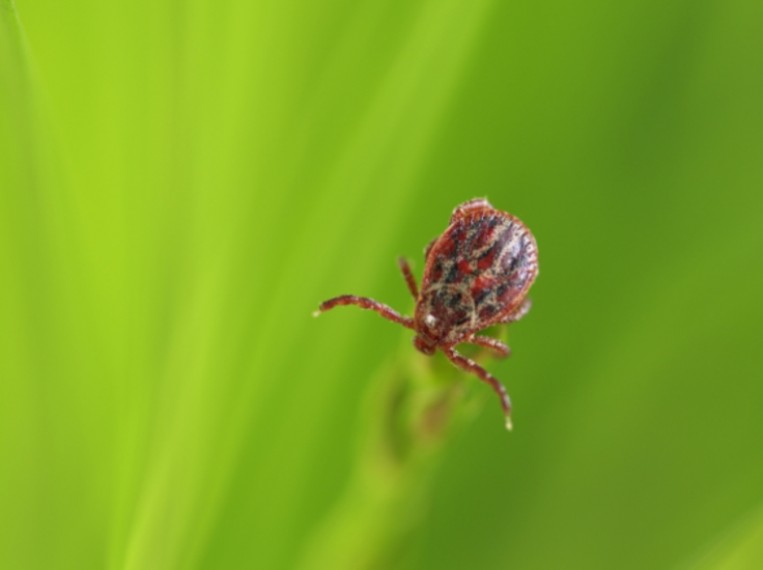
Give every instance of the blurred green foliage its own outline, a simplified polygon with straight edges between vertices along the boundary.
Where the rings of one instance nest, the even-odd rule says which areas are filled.
[[[296,568],[334,559],[334,567],[455,568],[758,568],[763,566],[763,359],[761,325],[763,318],[763,4],[754,0],[660,2],[394,1],[125,2],[0,0],[0,568]],[[494,395],[474,378],[447,372],[449,386],[468,391],[464,420],[440,443],[387,472],[369,447],[384,415],[373,404],[389,370],[416,370],[424,357],[398,349],[412,335],[366,312],[344,309],[311,320],[310,313],[324,298],[347,292],[373,296],[407,312],[413,307],[394,262],[398,253],[411,256],[420,275],[422,248],[445,227],[452,207],[478,195],[524,219],[539,239],[541,270],[530,315],[509,331],[514,357],[486,363],[513,394],[515,432],[506,434]]]

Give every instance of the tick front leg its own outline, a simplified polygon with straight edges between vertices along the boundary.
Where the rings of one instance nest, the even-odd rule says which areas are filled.
[[[384,318],[402,325],[410,329],[414,329],[413,320],[409,317],[401,315],[389,306],[369,298],[352,295],[343,295],[325,301],[320,305],[318,310],[312,314],[316,317],[322,313],[331,309],[337,306],[346,305],[355,305],[361,308],[375,311]]]
[[[511,352],[510,348],[506,344],[499,340],[491,337],[479,335],[476,335],[466,342],[469,344],[473,344],[492,350],[497,357],[502,358],[510,356]]]
[[[418,299],[418,289],[416,281],[413,275],[409,264],[406,258],[402,257],[398,257],[398,263],[400,268],[402,272],[409,290],[414,298],[414,299]]]
[[[446,356],[453,364],[466,371],[474,374],[483,381],[490,385],[499,397],[505,417],[505,425],[508,430],[512,430],[511,413],[511,404],[509,395],[503,385],[487,371],[472,360],[460,354],[451,347],[443,349]]]

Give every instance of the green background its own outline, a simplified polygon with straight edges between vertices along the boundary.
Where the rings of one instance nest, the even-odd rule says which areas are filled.
[[[387,2],[199,1],[0,0],[0,567],[10,569],[336,568],[479,569],[517,568],[763,568],[763,48],[763,4],[757,0],[605,1],[392,0]],[[348,308],[310,319],[319,301],[342,292],[370,295],[408,313],[413,307],[394,260],[407,254],[420,276],[423,246],[444,229],[453,206],[479,196],[525,220],[538,239],[541,270],[528,317],[511,328],[512,359],[484,362],[508,387],[515,405],[515,432],[506,434],[493,393],[470,376],[441,370],[465,396],[462,417],[431,447],[403,434],[410,453],[392,470],[367,458],[383,411],[373,401],[393,369],[425,365],[409,345],[411,334],[371,314]]]

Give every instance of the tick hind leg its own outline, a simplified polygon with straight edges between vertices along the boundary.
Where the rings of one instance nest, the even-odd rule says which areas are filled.
[[[474,335],[467,343],[474,344],[492,350],[497,357],[504,358],[511,355],[511,350],[509,346],[501,341],[491,337],[480,335]],[[521,304],[504,318],[500,320],[497,324],[509,324],[518,321],[528,313],[532,305],[530,299],[525,299]]]
[[[505,416],[505,425],[508,430],[512,430],[511,413],[511,404],[509,395],[503,385],[487,371],[472,360],[460,354],[452,347],[443,349],[446,356],[456,366],[468,372],[475,374],[478,378],[491,386],[498,396]]]
[[[511,355],[511,350],[508,345],[497,339],[491,337],[480,335],[475,335],[468,341],[468,344],[474,344],[490,350],[499,358],[505,358]]]
[[[409,264],[406,258],[402,257],[398,257],[398,263],[401,270],[405,279],[407,285],[414,299],[418,299],[418,287],[415,279],[413,275]]]
[[[411,329],[414,329],[413,320],[409,317],[401,315],[389,306],[369,298],[352,295],[342,295],[323,302],[313,314],[313,316],[318,316],[322,313],[331,309],[337,306],[346,305],[354,305],[367,310],[373,310],[386,319],[397,323]]]

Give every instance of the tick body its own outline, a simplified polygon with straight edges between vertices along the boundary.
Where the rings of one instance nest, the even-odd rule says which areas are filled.
[[[506,428],[511,429],[511,404],[508,394],[502,384],[485,369],[456,350],[458,344],[473,344],[490,349],[500,357],[509,356],[509,348],[499,340],[478,334],[481,330],[494,325],[510,323],[521,319],[531,307],[527,294],[538,273],[537,244],[529,229],[516,217],[493,208],[486,199],[474,199],[456,207],[446,230],[427,247],[425,254],[425,268],[420,290],[405,258],[400,258],[399,263],[408,287],[416,302],[414,318],[403,316],[391,308],[372,299],[350,295],[337,296],[322,303],[316,315],[340,305],[354,305],[377,312],[382,316],[415,331],[414,346],[424,354],[433,355],[439,348],[454,365],[477,376],[492,387],[499,397],[506,421]]]

